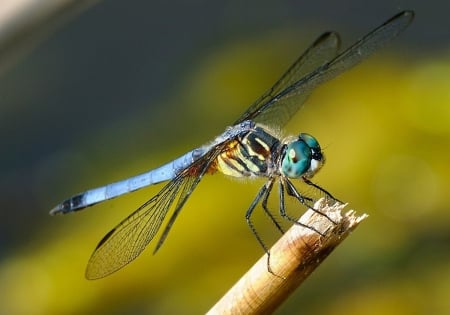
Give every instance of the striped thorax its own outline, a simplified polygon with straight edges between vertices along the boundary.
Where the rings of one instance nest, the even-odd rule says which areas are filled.
[[[226,175],[237,177],[262,177],[285,176],[289,178],[310,178],[314,176],[324,164],[325,160],[323,153],[317,140],[309,134],[303,133],[295,138],[289,138],[282,142],[266,128],[258,125],[257,126],[236,137],[234,140],[229,142],[226,147],[218,156],[213,166],[214,169],[219,171]]]

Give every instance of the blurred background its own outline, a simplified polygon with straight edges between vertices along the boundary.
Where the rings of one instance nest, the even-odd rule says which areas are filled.
[[[137,0],[73,1],[20,0],[0,2],[0,314],[198,314],[206,312],[263,253],[247,226],[243,215],[264,181],[233,181],[221,175],[205,177],[185,206],[162,249],[153,257],[153,243],[135,262],[103,280],[85,281],[84,268],[96,244],[113,226],[162,188],[160,184],[72,215],[49,217],[48,210],[73,194],[152,169],[212,139],[233,121],[283,73],[317,36],[328,29],[340,32],[344,48],[401,10],[414,8],[417,17],[411,26],[388,47],[349,72],[319,88],[285,128],[286,134],[311,133],[319,139],[327,157],[327,164],[314,180],[359,213],[367,212],[370,216],[279,309],[276,314],[450,314],[450,59],[450,3],[446,1],[292,1],[141,1]],[[257,229],[270,240],[275,240],[274,226],[260,219]],[[276,209],[276,198],[269,204]]]

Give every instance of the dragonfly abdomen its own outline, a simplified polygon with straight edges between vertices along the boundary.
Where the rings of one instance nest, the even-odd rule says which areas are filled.
[[[280,141],[269,133],[262,127],[257,127],[227,144],[226,148],[220,153],[216,159],[214,166],[217,170],[228,176],[239,177],[266,176],[273,170],[273,159],[275,155],[273,151],[277,150]]]
[[[80,210],[93,205],[122,195],[139,189],[165,181],[173,179],[178,173],[192,164],[196,160],[203,156],[206,151],[204,148],[197,148],[170,162],[160,167],[133,177],[80,193],[66,200],[59,204],[50,211],[50,214],[66,213]]]

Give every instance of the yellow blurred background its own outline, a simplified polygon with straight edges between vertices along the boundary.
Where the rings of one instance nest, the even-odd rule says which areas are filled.
[[[206,176],[186,204],[162,249],[152,256],[153,242],[135,262],[105,279],[90,281],[84,279],[84,268],[98,241],[123,218],[156,193],[163,185],[152,187],[65,217],[48,217],[48,210],[70,195],[152,169],[212,139],[234,120],[277,79],[317,36],[330,28],[341,33],[344,48],[402,9],[415,9],[417,16],[411,27],[384,50],[347,73],[319,88],[285,128],[286,134],[310,133],[317,137],[325,151],[328,162],[314,180],[359,213],[367,212],[370,216],[279,309],[276,314],[450,314],[450,90],[450,26],[447,3],[377,1],[374,5],[351,0],[345,6],[319,1],[315,4],[291,1],[212,2],[207,1],[158,3],[116,1],[101,1],[46,32],[46,36],[23,51],[0,75],[0,121],[2,142],[0,190],[0,314],[197,314],[206,312],[263,253],[244,220],[245,212],[264,181],[235,181],[220,175]],[[274,227],[262,219],[257,230],[273,239]]]

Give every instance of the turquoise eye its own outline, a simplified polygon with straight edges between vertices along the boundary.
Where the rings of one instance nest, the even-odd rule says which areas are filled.
[[[311,149],[306,142],[300,139],[301,140],[294,141],[288,144],[282,162],[281,166],[282,172],[285,176],[292,178],[297,178],[303,175],[309,168],[311,164]]]
[[[312,159],[319,161],[323,161],[324,158],[319,144],[317,140],[312,136],[306,133],[301,133],[299,137],[299,139],[303,140],[308,146],[311,150],[312,154]]]
[[[306,133],[301,133],[299,137],[301,139],[314,151],[321,151],[320,146],[317,140],[312,136]]]

